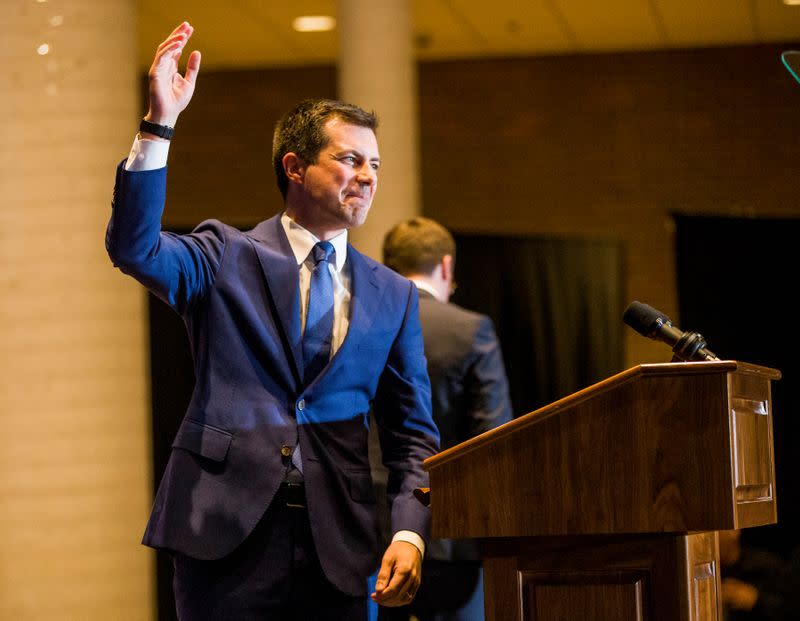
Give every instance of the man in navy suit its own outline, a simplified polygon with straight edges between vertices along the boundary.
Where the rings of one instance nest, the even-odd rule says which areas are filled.
[[[420,319],[423,331],[425,352],[432,389],[433,417],[440,431],[443,450],[511,420],[512,412],[506,375],[500,345],[490,318],[448,302],[454,288],[455,242],[449,231],[437,222],[423,217],[415,217],[396,225],[385,237],[383,247],[384,264],[413,281],[420,291]],[[484,616],[482,573],[479,554],[474,540],[430,540],[423,568],[425,581],[410,608],[383,611],[381,619],[408,619],[409,611],[421,621],[480,621]]]
[[[175,235],[159,230],[166,194],[166,156],[175,121],[192,97],[200,63],[199,51],[190,53],[184,77],[177,66],[193,28],[185,21],[159,46],[149,73],[150,106],[127,160],[118,166],[106,246],[115,265],[141,282],[183,317],[191,343],[196,385],[155,499],[143,542],[173,555],[176,605],[180,619],[367,619],[368,578],[378,570],[372,600],[388,608],[409,603],[417,591],[429,524],[428,510],[412,496],[415,488],[428,485],[421,461],[438,451],[438,432],[433,422],[415,286],[347,244],[347,230],[365,221],[376,189],[379,160],[374,115],[342,102],[321,99],[302,102],[278,121],[273,142],[273,160],[286,210],[245,233],[212,219],[201,224],[189,235]],[[392,505],[392,541],[381,557],[367,445],[370,407],[378,422]]]

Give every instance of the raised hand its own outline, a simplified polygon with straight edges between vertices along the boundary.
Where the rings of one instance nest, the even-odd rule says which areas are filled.
[[[193,27],[187,22],[183,22],[159,45],[149,72],[149,110],[145,119],[156,124],[174,126],[179,115],[187,106],[193,94],[196,80],[200,65],[201,56],[199,51],[193,51],[188,58],[185,76],[181,76],[178,70],[178,64],[185,46],[193,32]]]

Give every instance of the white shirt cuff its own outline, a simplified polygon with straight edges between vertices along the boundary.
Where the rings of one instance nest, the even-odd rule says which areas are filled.
[[[424,540],[416,532],[405,530],[401,530],[394,534],[391,542],[400,541],[404,541],[410,543],[418,548],[422,557],[424,558],[425,548]]]
[[[129,171],[143,171],[159,169],[166,166],[170,142],[142,139],[138,134],[135,138],[128,158],[125,165],[125,169]]]

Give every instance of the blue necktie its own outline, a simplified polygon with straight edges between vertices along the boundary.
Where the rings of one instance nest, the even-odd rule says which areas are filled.
[[[333,284],[328,263],[335,258],[335,251],[332,243],[323,241],[316,244],[309,255],[315,264],[311,273],[309,297],[305,329],[303,336],[304,382],[309,385],[330,360],[334,310]]]

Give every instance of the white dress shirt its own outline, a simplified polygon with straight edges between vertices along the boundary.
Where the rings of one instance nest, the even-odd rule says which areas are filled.
[[[332,277],[334,298],[334,318],[332,332],[331,357],[338,351],[347,333],[349,326],[350,282],[349,270],[344,269],[347,255],[347,229],[329,241],[335,249],[335,262],[329,262],[329,269]],[[292,220],[285,212],[280,220],[298,264],[301,310],[301,328],[304,333],[308,308],[311,275],[314,262],[308,260],[314,245],[320,240],[310,232]]]
[[[420,278],[410,277],[409,279],[415,284],[418,289],[426,292],[433,296],[437,300],[441,302],[447,302],[447,300],[443,300],[440,295],[433,286],[424,280]]]

